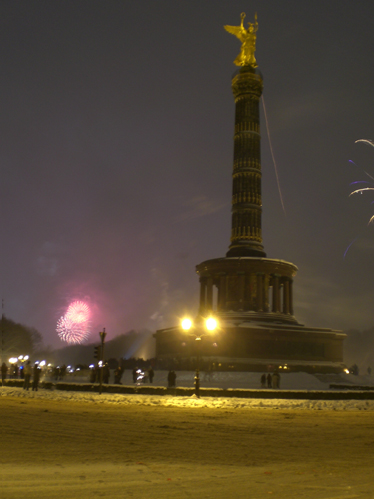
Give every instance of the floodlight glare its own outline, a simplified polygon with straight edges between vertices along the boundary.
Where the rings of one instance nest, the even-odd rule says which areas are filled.
[[[181,326],[183,330],[187,331],[191,329],[192,325],[193,324],[191,319],[187,318],[184,318],[181,322]]]
[[[206,319],[205,324],[206,328],[208,331],[212,331],[216,329],[217,327],[217,320],[212,317],[210,317]]]

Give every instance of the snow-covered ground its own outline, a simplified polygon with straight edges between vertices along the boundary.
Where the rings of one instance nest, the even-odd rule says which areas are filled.
[[[21,388],[2,387],[0,391],[1,422],[0,427],[0,499],[75,499],[79,498],[186,499],[198,498],[223,499],[262,499],[266,497],[281,499],[314,499],[373,498],[374,480],[372,448],[374,440],[373,402],[310,401],[296,400],[210,398],[106,394],[49,390],[26,392]]]
[[[280,388],[287,390],[330,390],[330,383],[347,385],[374,386],[374,376],[357,376],[349,374],[336,374],[314,375],[302,372],[292,373],[280,373]],[[209,373],[200,371],[201,388],[218,388],[227,389],[231,388],[248,389],[261,389],[261,377],[263,373],[259,372],[230,372],[218,371]],[[176,387],[193,387],[195,372],[191,371],[176,371],[177,378],[176,383]],[[63,381],[67,382],[89,382],[89,372],[84,373],[76,372],[78,373],[67,374]],[[155,371],[153,386],[167,386],[167,379],[168,371]],[[123,385],[133,385],[132,374],[131,370],[125,370],[121,381]],[[111,370],[110,383],[113,383],[114,379],[113,371]],[[54,381],[47,377],[46,381]]]
[[[236,408],[289,409],[338,410],[374,410],[374,400],[312,400],[302,399],[294,400],[271,398],[204,397],[203,391],[199,399],[195,395],[188,397],[183,397],[166,395],[162,396],[141,394],[115,394],[91,392],[55,390],[45,390],[40,388],[38,392],[26,391],[20,388],[2,387],[0,393],[1,397],[15,397],[24,399],[37,398],[48,400],[76,401],[97,404],[135,405],[167,407],[202,408]],[[371,386],[372,382],[370,377],[347,375],[325,375],[322,381],[313,375],[305,373],[288,373],[281,376],[281,389],[309,391],[322,390],[328,390],[330,382],[346,384],[353,384]],[[210,379],[202,373],[202,387],[211,388],[248,388],[252,389],[261,387],[260,381],[261,373],[228,373],[220,372],[214,374]],[[192,387],[194,374],[190,372],[177,372],[177,386]],[[166,386],[167,372],[161,371],[156,374],[153,386]],[[129,385],[133,384],[130,372],[126,372],[122,382]],[[64,381],[80,381],[71,377]]]

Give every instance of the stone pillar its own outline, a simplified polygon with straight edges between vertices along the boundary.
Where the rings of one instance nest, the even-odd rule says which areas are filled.
[[[275,274],[274,273],[272,280],[273,291],[272,296],[272,302],[273,300],[272,307],[272,312],[279,312],[280,310],[280,295],[279,280],[279,276]]]
[[[199,313],[200,315],[204,315],[206,307],[206,279],[201,277],[200,280],[200,294]]]
[[[262,273],[257,273],[257,294],[256,307],[257,311],[263,311],[263,279],[264,277]]]
[[[289,282],[289,313],[292,315],[294,315],[293,304],[293,280],[290,279]]]
[[[238,274],[238,308],[239,310],[243,310],[244,305],[245,285],[245,274],[244,272],[240,274]]]
[[[207,281],[207,285],[206,304],[206,310],[209,312],[213,310],[213,279],[212,277],[208,277]]]
[[[249,281],[249,300],[250,304],[249,309],[253,311],[257,310],[257,283],[258,279],[256,274],[251,272],[250,276]]]
[[[223,310],[227,307],[225,307],[226,303],[226,277],[225,275],[221,275],[219,281],[218,294],[217,307],[219,310]]]
[[[290,283],[288,278],[286,278],[283,282],[283,313],[285,314],[289,314],[290,307],[289,300],[290,296],[289,292],[290,286],[289,288]]]
[[[264,275],[263,286],[263,311],[265,312],[269,312],[269,282],[270,276],[268,275]]]
[[[261,74],[250,66],[242,66],[232,80],[232,89],[235,101],[234,163],[233,168],[232,217],[231,243],[226,256],[231,257],[243,256],[266,257],[262,243],[262,235],[261,222],[262,214],[261,185],[260,122],[259,101],[262,95],[263,85]]]

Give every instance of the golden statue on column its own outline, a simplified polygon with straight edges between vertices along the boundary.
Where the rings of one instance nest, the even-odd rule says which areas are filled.
[[[258,66],[254,55],[256,48],[256,33],[258,29],[257,14],[256,12],[255,17],[255,23],[248,23],[248,29],[245,29],[244,24],[245,13],[241,13],[241,26],[224,26],[225,30],[234,35],[239,39],[242,43],[241,49],[239,54],[233,62],[238,66],[244,66],[249,65],[255,68]]]

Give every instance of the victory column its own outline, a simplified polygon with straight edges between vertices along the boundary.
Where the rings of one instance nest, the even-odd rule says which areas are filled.
[[[232,87],[235,103],[235,114],[231,236],[229,249],[225,257],[204,261],[195,267],[200,283],[200,302],[197,316],[192,324],[195,332],[203,329],[206,318],[215,317],[220,327],[211,334],[201,334],[205,337],[200,343],[200,357],[203,363],[219,365],[223,369],[269,370],[275,368],[313,372],[341,372],[343,368],[343,342],[345,335],[336,330],[305,327],[295,319],[293,307],[293,280],[298,269],[294,264],[281,260],[267,258],[262,242],[261,155],[261,144],[259,103],[263,88],[262,74],[258,71],[255,55],[258,26],[256,14],[254,23],[248,23],[248,29],[244,27],[245,14],[241,13],[241,26],[225,26],[226,31],[236,36],[241,42],[240,52],[233,63],[240,67],[232,79]],[[177,326],[156,331],[156,355],[159,360],[176,359],[186,360],[195,355],[193,341],[189,341],[183,328]]]

